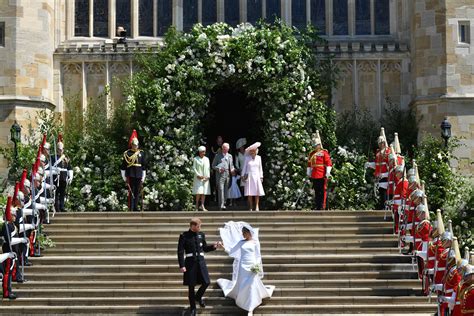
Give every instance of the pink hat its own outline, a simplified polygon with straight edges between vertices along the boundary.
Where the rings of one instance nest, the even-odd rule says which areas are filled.
[[[253,144],[245,149],[245,151],[255,150],[256,149],[261,146],[261,143],[259,142],[257,142]]]

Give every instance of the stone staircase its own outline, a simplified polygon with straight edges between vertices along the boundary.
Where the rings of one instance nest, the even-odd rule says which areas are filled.
[[[93,213],[59,213],[45,229],[57,246],[44,251],[42,258],[32,258],[33,266],[26,268],[27,283],[13,285],[19,297],[16,301],[2,300],[0,314],[120,314],[187,315],[187,289],[182,284],[182,275],[178,269],[176,253],[178,235],[189,228],[189,218],[197,215],[201,217],[208,242],[218,241],[218,229],[228,220],[243,220],[260,229],[260,235],[265,273],[264,283],[277,286],[274,295],[255,311],[255,315],[302,314],[403,314],[426,315],[433,314],[437,307],[420,294],[420,284],[410,258],[398,253],[396,237],[392,235],[391,221],[384,221],[384,213],[377,211],[338,211],[316,212],[264,211],[257,212],[239,211],[199,212]],[[198,310],[199,315],[247,315],[236,307],[233,300],[225,298],[215,282],[220,277],[231,278],[232,261],[223,250],[206,254],[212,284],[206,293],[207,308]]]

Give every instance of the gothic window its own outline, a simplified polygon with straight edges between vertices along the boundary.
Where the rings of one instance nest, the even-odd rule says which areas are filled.
[[[470,39],[470,22],[468,21],[459,21],[459,43],[468,44],[470,44],[471,40]]]
[[[172,0],[158,0],[158,36],[163,36],[171,25],[172,23],[172,15],[173,11]]]
[[[89,36],[89,0],[75,0],[75,21],[74,36]]]
[[[355,19],[356,35],[371,35],[371,6],[370,4],[371,0],[356,0],[355,5],[355,11],[356,17]]]
[[[202,24],[206,26],[217,22],[217,7],[216,0],[202,0]]]
[[[259,20],[262,18],[262,0],[247,0],[247,22],[254,24]]]
[[[154,0],[140,0],[139,5],[139,36],[154,36],[154,9],[155,11],[154,4]]]
[[[232,26],[236,26],[240,21],[240,17],[239,0],[227,0],[224,2],[224,6],[225,22],[228,24]]]
[[[194,24],[198,23],[198,1],[194,0],[183,0],[183,31],[187,32],[191,30]]]
[[[390,34],[390,17],[389,0],[376,0],[375,3],[375,34],[378,35],[385,35]]]
[[[301,29],[306,27],[307,23],[306,16],[306,0],[293,0],[292,3],[291,10],[292,14],[292,26],[294,26]]]
[[[109,36],[109,0],[94,0],[94,36],[101,37],[105,37]]]
[[[333,34],[336,35],[348,35],[348,0],[334,0],[333,3]]]
[[[116,0],[116,26],[118,27],[120,26],[124,27],[127,32],[128,37],[132,34],[131,25],[131,1],[127,0]]]
[[[325,0],[311,0],[310,6],[311,10],[311,22],[313,26],[317,28],[319,34],[326,34],[326,23]]]
[[[281,18],[281,1],[279,0],[266,0],[266,19],[268,22],[273,23],[277,18]]]
[[[5,46],[5,22],[0,22],[0,46],[3,47]]]

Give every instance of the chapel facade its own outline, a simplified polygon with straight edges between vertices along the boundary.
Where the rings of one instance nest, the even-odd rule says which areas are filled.
[[[419,133],[431,133],[438,137],[440,132],[439,126],[446,115],[452,126],[452,134],[463,138],[464,145],[456,154],[461,158],[458,167],[472,174],[474,157],[474,56],[472,38],[474,34],[474,6],[471,0],[20,0],[0,2],[0,146],[10,144],[10,128],[15,120],[25,128],[39,109],[48,108],[62,114],[67,110],[65,101],[74,97],[85,110],[90,101],[109,89],[105,104],[108,109],[123,98],[119,81],[130,77],[138,68],[133,62],[134,55],[143,51],[159,49],[164,34],[172,26],[181,31],[187,31],[196,23],[207,25],[217,22],[225,22],[234,26],[243,22],[254,23],[262,18],[272,22],[277,17],[289,25],[302,28],[310,23],[317,27],[321,35],[328,42],[316,45],[316,53],[324,56],[332,55],[341,75],[338,86],[332,92],[332,102],[337,112],[356,108],[367,109],[378,119],[390,103],[403,108],[414,107],[421,120]],[[122,34],[117,34],[118,26],[126,30],[126,45],[121,43]],[[6,171],[4,161],[1,170]]]

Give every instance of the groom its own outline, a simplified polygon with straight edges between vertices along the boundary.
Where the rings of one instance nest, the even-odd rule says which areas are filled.
[[[204,233],[200,231],[201,227],[201,220],[198,218],[192,218],[190,222],[190,229],[182,233],[179,238],[177,253],[180,271],[184,273],[183,284],[188,286],[188,296],[190,304],[190,316],[196,316],[196,300],[202,308],[206,306],[203,300],[204,293],[210,283],[210,280],[204,256],[204,252],[209,252],[215,250],[222,245],[220,242],[216,242],[212,245],[207,245]],[[195,292],[195,286],[200,284],[201,285],[196,294]]]

